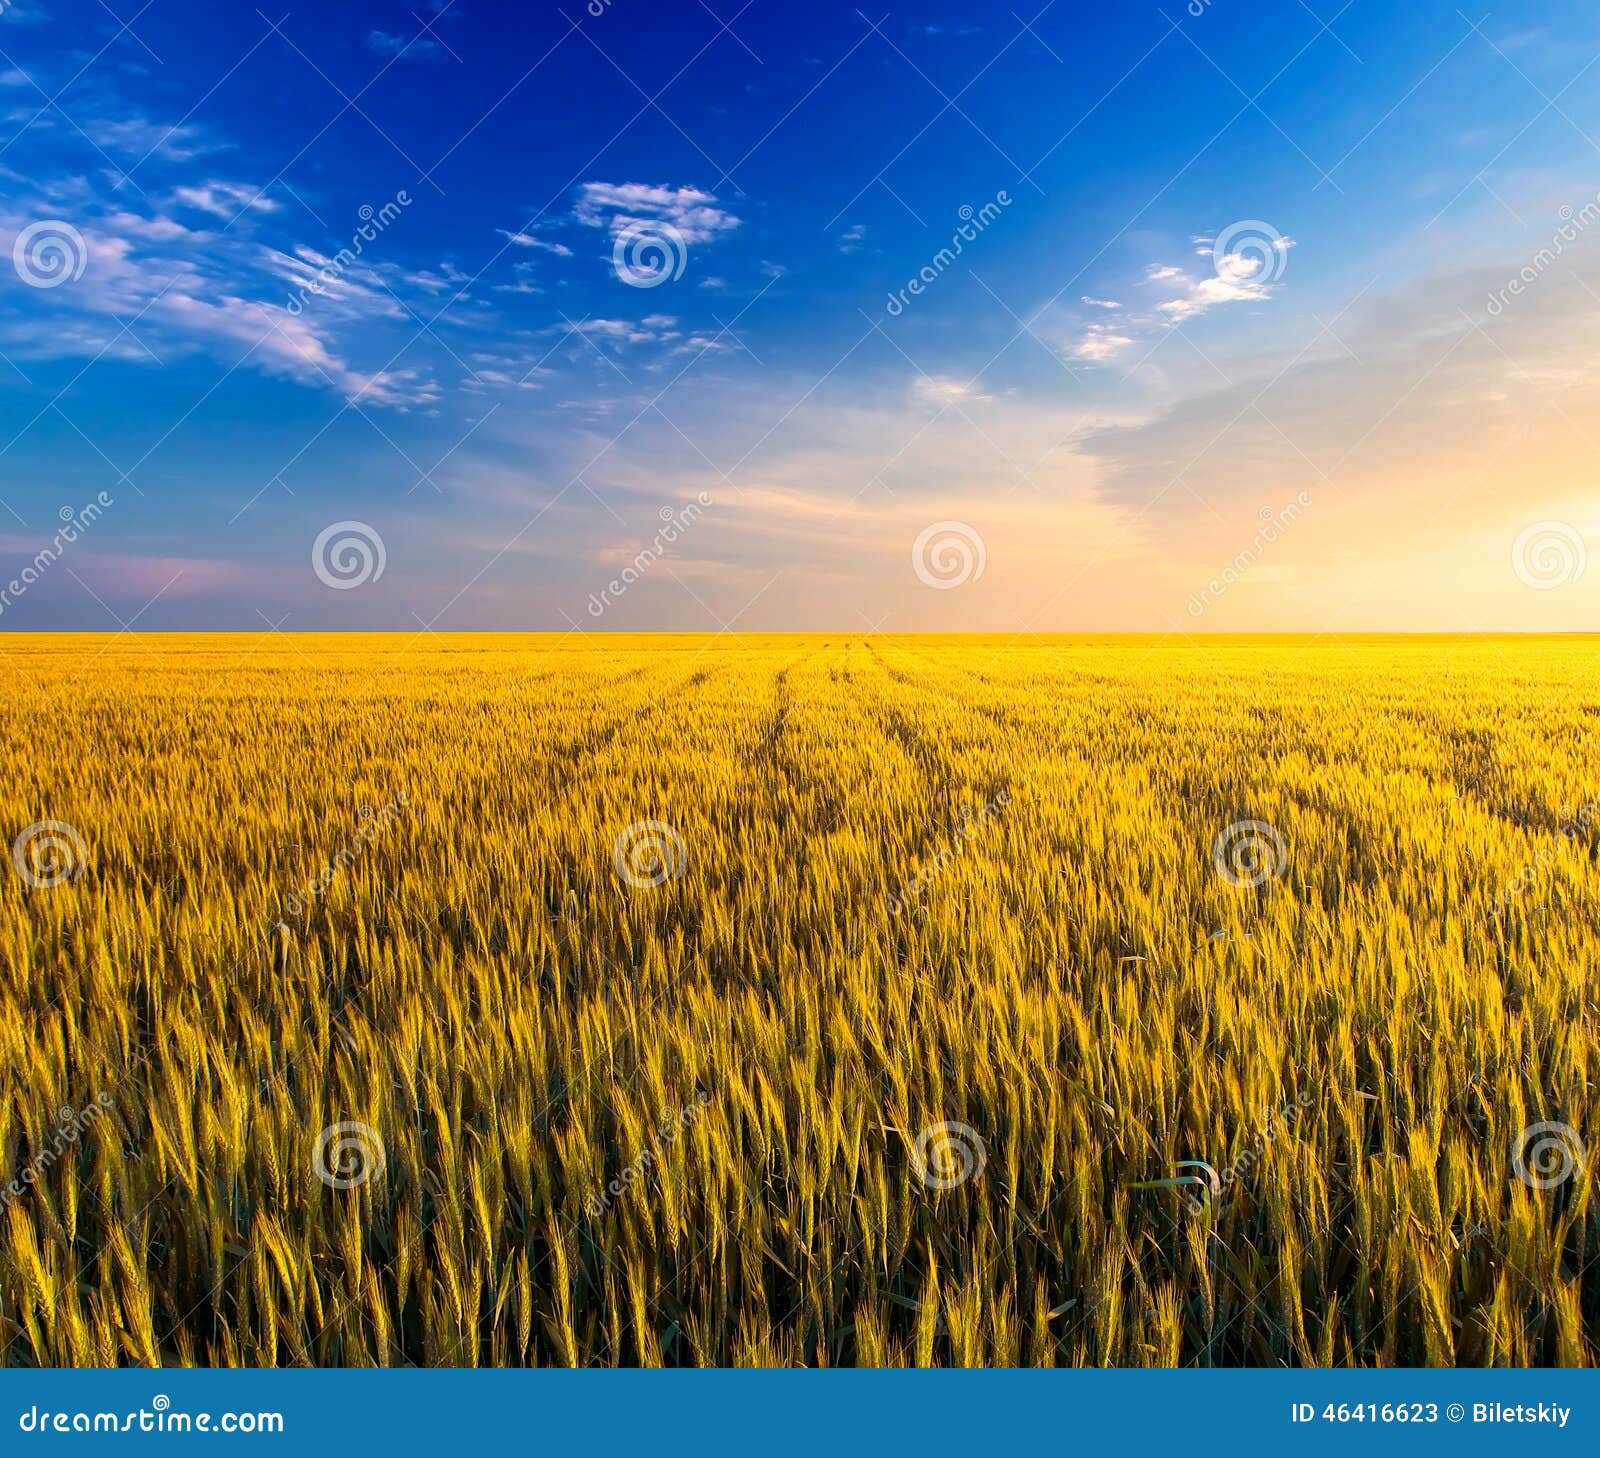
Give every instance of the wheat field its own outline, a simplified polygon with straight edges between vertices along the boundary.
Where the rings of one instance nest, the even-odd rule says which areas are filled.
[[[0,896],[0,1336],[7,1365],[1404,1365],[1590,1365],[1600,1353],[1600,1244],[1588,1152],[1596,1148],[1600,677],[1588,638],[438,637],[266,636],[6,636],[4,828],[10,854]]]

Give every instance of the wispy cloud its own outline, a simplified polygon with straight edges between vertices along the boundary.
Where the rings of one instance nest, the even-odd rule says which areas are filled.
[[[421,59],[439,53],[440,47],[436,42],[424,36],[410,38],[374,29],[367,34],[365,42],[368,49],[379,55],[395,59]]]
[[[1157,304],[1158,311],[1172,323],[1181,323],[1221,304],[1265,301],[1277,291],[1282,259],[1295,244],[1294,238],[1273,234],[1269,237],[1254,235],[1247,241],[1251,246],[1224,245],[1225,252],[1217,254],[1214,239],[1196,238],[1198,254],[1212,259],[1213,273],[1196,278],[1177,268],[1165,266],[1152,269],[1146,277],[1149,283],[1169,286],[1162,291],[1173,295]]]
[[[739,227],[741,219],[719,206],[716,196],[695,188],[635,183],[616,184],[594,181],[581,185],[573,216],[584,226],[603,228],[614,234],[638,224],[654,221],[671,225],[689,245],[711,241]]]
[[[1113,361],[1133,347],[1135,340],[1131,335],[1121,332],[1112,324],[1090,323],[1071,351],[1075,358],[1092,363],[1105,363]]]
[[[90,117],[78,123],[83,133],[100,148],[140,160],[150,156],[158,156],[170,162],[183,162],[226,149],[226,145],[209,137],[198,127],[185,124],[164,124],[142,116]]]
[[[277,212],[281,205],[266,195],[262,189],[246,184],[217,181],[211,181],[191,186],[178,186],[172,196],[179,203],[229,221],[246,211]]]
[[[101,202],[76,209],[74,255],[81,248],[82,272],[66,286],[36,291],[8,270],[12,303],[27,306],[0,317],[0,334],[17,353],[31,357],[109,356],[144,363],[192,352],[208,352],[231,366],[244,365],[377,404],[403,406],[436,400],[437,389],[420,369],[364,371],[350,363],[338,341],[341,332],[364,320],[397,319],[404,315],[376,268],[357,263],[335,269],[333,259],[304,244],[288,252],[265,246],[241,233],[191,228],[169,215]],[[17,238],[44,210],[25,204],[0,207],[0,245],[10,252]],[[295,289],[314,297],[316,307],[297,313],[286,307]]]
[[[502,229],[495,230],[514,245],[518,247],[545,251],[560,257],[573,257],[573,249],[559,242],[541,238],[525,232]]]
[[[1481,307],[1507,265],[1428,276],[1385,294],[1374,293],[1336,323],[1338,340],[1255,358],[1254,368],[1231,385],[1180,400],[1144,421],[1090,433],[1081,448],[1101,465],[1106,498],[1141,514],[1142,530],[1167,541],[1192,540],[1240,504],[1259,504],[1286,490],[1307,488],[1319,499],[1318,547],[1326,561],[1341,550],[1376,561],[1385,552],[1440,558],[1450,535],[1502,521],[1508,526],[1544,515],[1561,517],[1574,497],[1594,501],[1578,463],[1593,453],[1587,424],[1600,409],[1593,365],[1594,284],[1600,281],[1600,256],[1570,254],[1571,273],[1553,274],[1501,318],[1488,318]]]

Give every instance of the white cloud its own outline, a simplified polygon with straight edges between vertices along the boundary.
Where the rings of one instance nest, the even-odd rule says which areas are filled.
[[[104,150],[128,155],[139,159],[156,154],[168,161],[188,161],[205,154],[223,149],[220,144],[210,141],[196,128],[180,124],[168,126],[140,116],[112,118],[92,118],[81,123],[83,133]]]
[[[1593,453],[1584,428],[1598,407],[1592,360],[1600,256],[1570,251],[1571,276],[1549,275],[1513,309],[1474,328],[1472,314],[1515,267],[1515,260],[1453,275],[1425,276],[1353,306],[1338,325],[1341,344],[1312,349],[1292,342],[1279,354],[1252,356],[1252,369],[1221,389],[1183,399],[1144,421],[1092,433],[1083,448],[1104,467],[1106,499],[1141,514],[1144,531],[1174,538],[1209,530],[1218,513],[1307,487],[1318,500],[1326,546],[1347,547],[1371,559],[1381,539],[1420,564],[1431,555],[1431,538],[1483,524],[1563,516],[1562,492],[1586,493],[1576,464]]]
[[[1230,277],[1217,276],[1196,280],[1186,276],[1180,276],[1184,292],[1157,305],[1159,312],[1175,324],[1204,313],[1213,306],[1224,303],[1261,301],[1271,297],[1271,286]]]
[[[245,211],[275,212],[280,210],[280,204],[265,195],[263,190],[246,184],[217,181],[210,181],[194,186],[181,186],[175,189],[173,196],[175,200],[189,207],[212,214],[227,221],[231,221]]]
[[[948,377],[918,375],[913,382],[913,387],[918,397],[925,401],[943,406],[954,405],[967,400],[982,402],[992,400],[992,396],[976,393],[971,383]]]
[[[1221,304],[1264,301],[1276,293],[1282,270],[1282,257],[1296,242],[1291,237],[1273,237],[1268,248],[1254,253],[1232,251],[1220,257],[1213,256],[1212,239],[1195,238],[1199,255],[1213,258],[1213,274],[1197,279],[1175,266],[1155,266],[1146,271],[1146,281],[1151,284],[1175,285],[1177,291],[1156,306],[1163,319],[1172,324],[1181,323]],[[1253,246],[1262,240],[1252,238]]]
[[[434,296],[457,289],[462,285],[472,282],[471,277],[446,261],[439,265],[437,271],[423,269],[401,274],[402,282]]]
[[[532,281],[532,265],[524,260],[515,265],[515,279],[513,283],[493,285],[494,291],[498,292],[522,295],[542,294],[544,290]]]
[[[519,247],[543,250],[560,257],[573,257],[573,250],[562,243],[549,241],[521,231],[513,231],[501,228],[496,230],[511,243]]]
[[[49,294],[48,311],[17,318],[0,329],[11,350],[33,357],[108,356],[136,362],[165,362],[175,355],[206,352],[231,366],[242,365],[371,403],[402,407],[439,399],[438,388],[417,368],[366,372],[349,362],[339,344],[340,336],[362,322],[403,319],[405,313],[383,285],[380,271],[364,261],[346,261],[345,266],[302,244],[287,254],[233,233],[191,229],[170,217],[84,203],[74,212],[85,255],[81,277]],[[0,208],[0,246],[9,251],[17,234],[39,213],[39,200],[20,199]]]
[[[573,217],[584,226],[607,228],[614,235],[633,225],[651,222],[665,223],[675,229],[687,244],[706,243],[740,226],[740,219],[718,206],[716,196],[694,188],[635,183],[615,184],[600,182],[582,183]]]
[[[1105,363],[1115,359],[1134,344],[1134,339],[1129,335],[1120,332],[1111,325],[1091,324],[1071,351],[1074,357],[1092,363]]]

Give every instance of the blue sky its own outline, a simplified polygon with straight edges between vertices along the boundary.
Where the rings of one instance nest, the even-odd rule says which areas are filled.
[[[1500,13],[1374,1],[1025,7],[746,4],[348,5],[329,13],[136,0],[16,1],[0,19],[0,393],[0,551],[19,572],[87,502],[110,502],[0,604],[0,629],[885,629],[1553,628],[1591,626],[1598,572],[1581,571],[1600,520],[1592,479],[1593,204],[1600,193],[1599,17],[1580,3],[1525,3]]]

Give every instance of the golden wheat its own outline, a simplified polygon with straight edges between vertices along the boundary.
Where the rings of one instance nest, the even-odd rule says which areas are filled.
[[[773,638],[8,637],[3,829],[16,854],[0,889],[1,1340],[9,1364],[1586,1364],[1596,1359],[1600,1241],[1583,1152],[1600,1148],[1595,1079],[1600,698],[1589,640]]]

